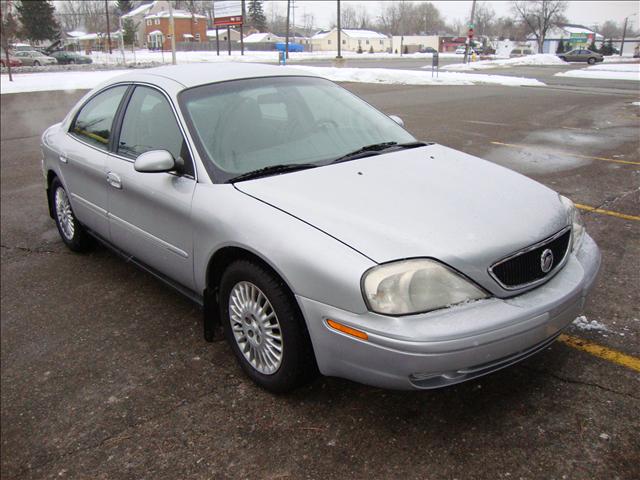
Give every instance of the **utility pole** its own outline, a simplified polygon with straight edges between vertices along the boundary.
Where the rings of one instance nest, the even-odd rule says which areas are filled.
[[[336,59],[342,59],[341,52],[341,21],[340,4],[340,0],[337,0],[337,37],[338,47]]]
[[[473,0],[470,21],[468,28],[467,40],[465,46],[465,51],[463,63],[468,63],[468,55],[469,49],[473,36],[474,20],[475,14],[476,0]]]
[[[123,61],[123,64],[127,64],[126,63],[124,48],[123,25],[122,19],[122,15],[120,15],[119,18],[120,41],[119,43],[122,57]]]
[[[105,0],[106,24],[107,22],[107,38],[108,44],[109,54],[112,54],[111,42],[110,29],[109,11],[108,6],[108,0]]]
[[[624,44],[626,36],[626,32],[627,28],[628,18],[629,18],[638,14],[636,13],[633,14],[626,17],[625,18],[622,39],[620,47],[620,51],[619,56],[622,56],[624,48]]]
[[[171,40],[172,62],[173,66],[177,64],[176,57],[175,33],[175,27],[173,14],[173,10],[171,1],[169,1],[169,12],[170,14],[169,29]]]
[[[290,0],[287,0],[287,7],[286,32],[285,53],[285,57],[287,61],[289,58],[289,32],[290,10]]]

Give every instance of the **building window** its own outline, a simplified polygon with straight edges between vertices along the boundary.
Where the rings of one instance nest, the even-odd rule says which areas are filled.
[[[380,40],[380,45],[383,45],[383,40]]]
[[[152,20],[147,20],[146,24],[148,25],[146,26],[151,26],[152,24]]]
[[[158,25],[160,24],[160,19],[158,18],[155,19],[155,24]]]
[[[332,44],[331,43],[331,41],[329,38],[327,42],[328,42],[328,45]]]
[[[201,38],[200,34],[198,33],[195,34],[196,41],[200,42]]]
[[[366,40],[366,44],[369,45],[370,41],[369,43],[369,40]]]
[[[343,39],[342,42],[343,45],[347,45],[345,44],[347,43],[345,39]]]

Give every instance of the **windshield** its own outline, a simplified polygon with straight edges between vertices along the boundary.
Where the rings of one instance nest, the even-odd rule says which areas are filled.
[[[311,77],[267,77],[232,81],[206,85],[186,90],[179,95],[179,102],[200,154],[215,181],[223,182],[242,174],[275,165],[311,164],[322,165],[369,145],[385,142],[408,143],[416,139],[387,116],[344,89],[327,80]]]

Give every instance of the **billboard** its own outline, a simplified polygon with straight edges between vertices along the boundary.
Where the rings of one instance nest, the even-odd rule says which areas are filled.
[[[213,2],[214,10],[214,27],[224,26],[240,25],[243,23],[242,12],[242,0],[231,0],[229,1],[217,1]]]

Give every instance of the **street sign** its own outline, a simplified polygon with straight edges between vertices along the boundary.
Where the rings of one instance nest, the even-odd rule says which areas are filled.
[[[233,0],[231,1],[218,1],[214,2],[214,26],[218,27],[222,26],[243,25],[242,8],[242,2],[239,0]]]

